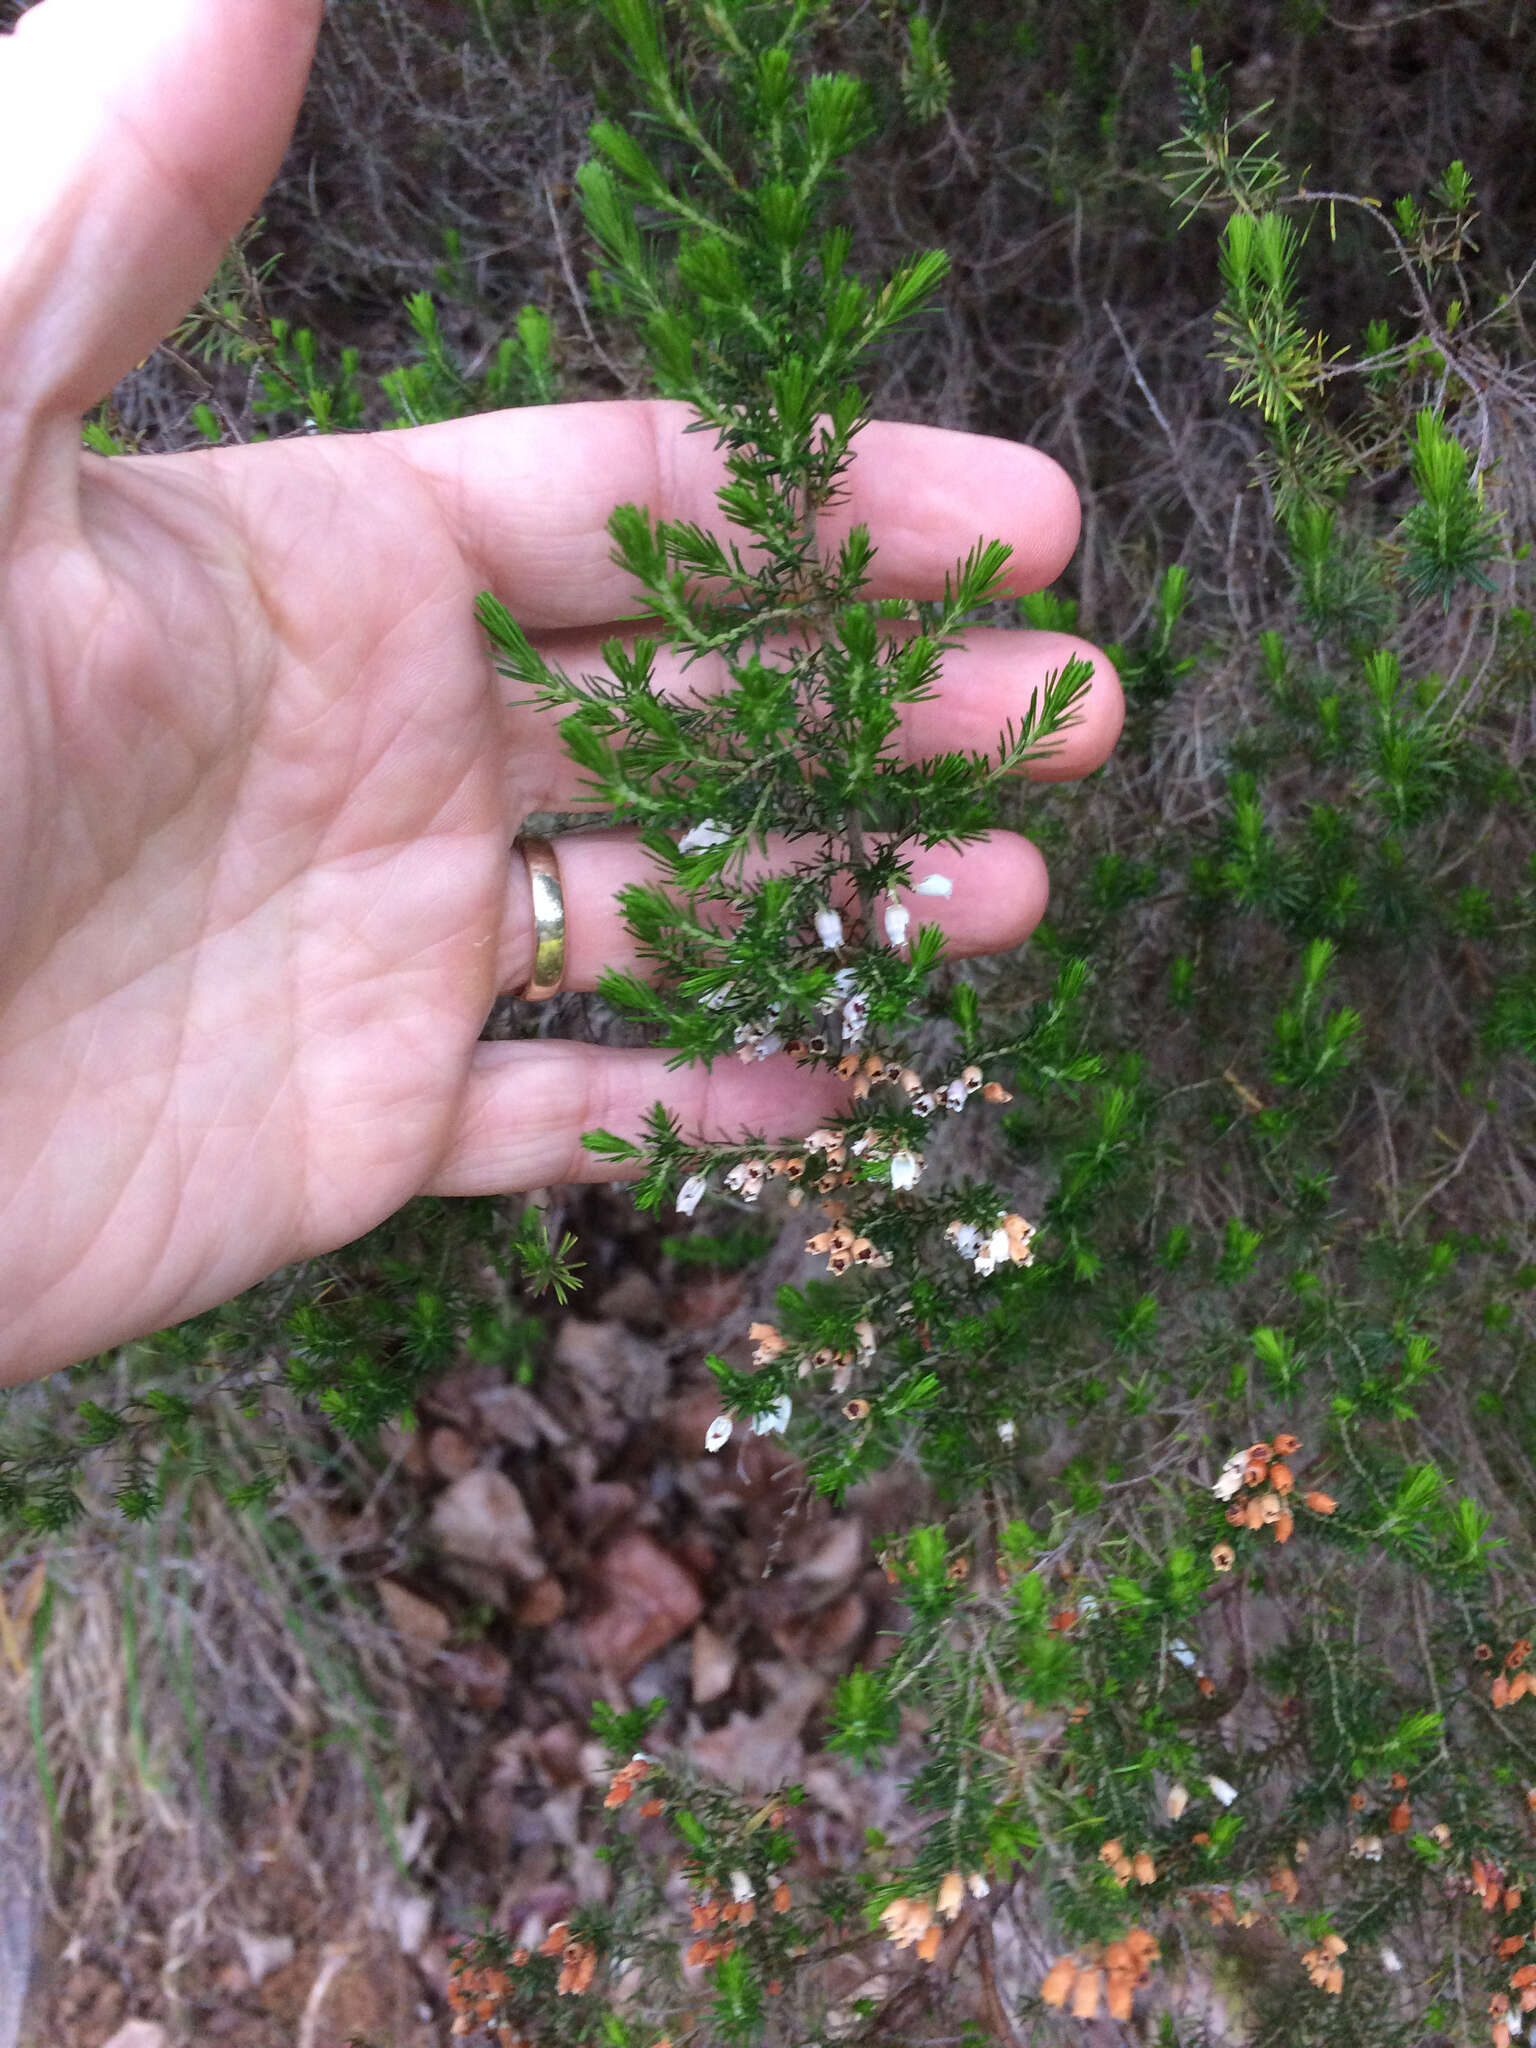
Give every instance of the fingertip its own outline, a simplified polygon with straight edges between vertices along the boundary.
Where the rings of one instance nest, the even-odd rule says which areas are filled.
[[[1034,536],[1033,552],[1017,551],[1010,565],[1005,588],[1014,596],[1028,595],[1054,582],[1068,566],[1077,548],[1081,532],[1082,507],[1078,490],[1069,473],[1046,452],[1025,445],[1018,452],[1029,459],[1026,481],[1026,495]]]
[[[1036,635],[1048,674],[1062,671],[1074,658],[1087,662],[1093,672],[1060,748],[1029,763],[1029,779],[1048,783],[1076,780],[1104,766],[1119,739],[1125,720],[1125,697],[1117,669],[1100,648],[1072,634],[1042,632]]]
[[[1032,841],[1013,833],[992,834],[987,847],[1001,870],[1003,886],[986,895],[988,928],[984,944],[977,945],[977,952],[1007,952],[1026,944],[1046,914],[1050,893],[1049,873],[1044,857]]]
[[[1015,596],[1038,590],[1062,573],[1077,545],[1082,515],[1077,490],[1067,473],[1049,454],[1025,444],[954,429],[872,421],[857,436],[846,496],[823,516],[823,530],[829,543],[840,540],[854,523],[866,523],[877,546],[871,569],[871,590],[875,595],[939,596],[959,559],[980,540],[1000,539],[1012,550],[1000,587]]]

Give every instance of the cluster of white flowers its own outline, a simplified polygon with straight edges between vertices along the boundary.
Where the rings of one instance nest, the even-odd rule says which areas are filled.
[[[841,915],[833,908],[824,908],[816,912],[814,922],[818,939],[825,950],[836,951],[843,945],[844,931]]]
[[[854,1177],[853,1161],[863,1162],[866,1179],[871,1168],[884,1167],[893,1192],[911,1191],[923,1174],[926,1160],[914,1147],[870,1128],[851,1138],[847,1129],[825,1125],[811,1132],[794,1155],[739,1160],[723,1174],[724,1189],[749,1205],[756,1203],[770,1178],[783,1177],[795,1184],[805,1176],[809,1159],[821,1153],[825,1166],[814,1182],[814,1192],[825,1197]],[[980,1067],[971,1063],[952,1079],[929,1090],[917,1070],[851,1046],[837,1060],[838,1075],[850,1082],[854,1100],[865,1100],[877,1084],[893,1085],[905,1092],[911,1111],[925,1120],[941,1108],[957,1114],[975,1093],[992,1103],[1006,1103],[1013,1098],[998,1082],[984,1082]],[[977,1273],[986,1276],[1005,1264],[1033,1264],[1034,1227],[1019,1214],[1001,1211],[991,1232],[959,1218],[948,1224],[946,1235]],[[838,1274],[854,1264],[887,1265],[889,1260],[847,1224],[846,1214],[829,1204],[830,1228],[809,1240],[808,1249],[828,1252],[830,1270]],[[841,969],[818,1006],[825,1012],[841,1004],[850,1039],[864,1023],[868,1005],[853,983],[851,969]],[[765,1057],[782,1043],[771,1018],[737,1029],[738,1054],[744,1059]],[[708,1186],[708,1174],[695,1172],[684,1180],[675,1201],[680,1215],[694,1214]],[[823,1036],[782,1046],[793,1059],[821,1058],[829,1049]],[[789,1205],[800,1206],[805,1190],[792,1184]]]
[[[897,950],[907,943],[912,913],[893,898],[889,898],[881,917],[887,942]],[[819,942],[826,950],[837,951],[844,945],[845,932],[841,915],[829,906],[815,912],[814,923]],[[933,872],[914,885],[914,893],[931,897],[949,897],[953,890],[952,878]]]
[[[715,820],[706,819],[689,829],[678,843],[678,853],[685,855],[712,848],[729,840],[734,836],[730,829]]]
[[[783,1037],[768,1024],[737,1025],[735,1033],[736,1056],[744,1063],[765,1059],[782,1050],[784,1045]]]
[[[789,1396],[783,1395],[747,1420],[746,1429],[748,1436],[756,1435],[781,1434],[788,1426],[792,1416],[792,1403]],[[730,1417],[721,1414],[711,1422],[705,1434],[705,1450],[710,1453],[718,1453],[732,1437],[735,1425]]]
[[[752,1416],[749,1427],[752,1433],[757,1435],[782,1434],[788,1426],[792,1415],[792,1403],[789,1395],[781,1395],[765,1409]]]
[[[997,1227],[989,1233],[968,1222],[957,1219],[948,1224],[945,1234],[961,1257],[971,1263],[976,1274],[987,1276],[1005,1264],[1030,1265],[1034,1264],[1033,1241],[1036,1228],[1019,1214],[999,1211]]]
[[[1240,1449],[1233,1452],[1225,1462],[1219,1476],[1210,1491],[1220,1500],[1229,1502],[1244,1484],[1244,1476],[1250,1461],[1248,1449]]]
[[[764,1160],[739,1161],[724,1174],[724,1185],[728,1191],[740,1195],[744,1202],[755,1203],[768,1176],[768,1167]]]
[[[903,1146],[894,1152],[890,1161],[890,1178],[893,1191],[904,1191],[915,1185],[923,1169],[922,1156]]]

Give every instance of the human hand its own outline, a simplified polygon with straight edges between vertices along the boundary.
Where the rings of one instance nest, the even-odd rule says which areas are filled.
[[[80,418],[186,314],[281,161],[310,61],[322,0],[44,0],[0,47],[0,1384],[40,1373],[219,1303],[284,1263],[354,1239],[416,1194],[504,1191],[611,1172],[578,1142],[595,1124],[630,1133],[658,1097],[701,1134],[806,1129],[829,1108],[829,1082],[769,1063],[667,1073],[663,1054],[545,1042],[478,1043],[496,993],[528,982],[533,946],[528,880],[509,843],[530,810],[574,808],[578,781],[549,720],[505,703],[472,607],[487,586],[566,668],[600,669],[598,646],[632,604],[604,525],[616,502],[712,524],[722,461],[674,404],[604,403],[510,411],[416,430],[106,460],[80,448]],[[849,501],[826,527],[871,526],[878,593],[931,597],[983,527],[1014,545],[1013,588],[1035,589],[1060,572],[1076,543],[1077,496],[1048,458],[1008,443],[917,427],[872,425],[860,439]],[[982,632],[948,665],[942,698],[911,709],[905,735],[914,752],[990,743],[1046,674],[1080,651],[1097,666],[1082,718],[1043,774],[1080,776],[1105,759],[1121,723],[1119,688],[1104,657],[1059,634]],[[937,911],[962,954],[1016,945],[1044,912],[1042,860],[1022,838],[1000,833],[950,859],[955,893]],[[644,864],[630,834],[592,832],[562,839],[569,987],[634,960],[612,897]]]

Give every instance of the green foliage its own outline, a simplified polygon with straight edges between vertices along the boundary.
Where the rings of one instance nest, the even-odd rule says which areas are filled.
[[[899,1845],[872,1833],[856,1866],[795,1880],[794,1789],[749,1799],[699,1777],[648,1709],[596,1718],[617,1770],[644,1765],[611,1812],[612,1895],[522,1962],[500,1934],[466,1947],[459,1985],[516,2038],[579,2044],[901,2038],[902,2015],[829,2010],[827,1960],[926,1916],[981,1946],[989,1899],[1023,1899],[1049,1949],[1096,1969],[1106,1944],[1149,1927],[1192,1984],[1215,1979],[1249,2039],[1345,2047],[1479,2037],[1513,1967],[1489,1942],[1528,1934],[1508,1896],[1532,1897],[1530,1700],[1516,1696],[1530,1616],[1532,1365],[1529,1130],[1536,1037],[1536,869],[1531,865],[1529,507],[1516,483],[1531,361],[1517,293],[1479,278],[1466,164],[1391,203],[1299,181],[1199,47],[1182,67],[1164,187],[1194,247],[1209,224],[1213,343],[1256,487],[1206,528],[1194,483],[1185,559],[1133,537],[1140,609],[1114,650],[1132,712],[1119,760],[1097,792],[1010,794],[1009,775],[1068,728],[1086,675],[1068,660],[988,752],[901,757],[901,710],[930,696],[978,612],[995,622],[1003,552],[980,536],[940,601],[869,600],[870,535],[821,550],[816,515],[836,500],[883,345],[927,316],[946,277],[936,252],[869,280],[839,206],[851,153],[877,130],[958,125],[974,55],[1061,72],[1020,154],[1071,225],[1148,187],[1116,81],[1129,69],[1118,12],[1091,8],[1059,51],[1060,11],[880,7],[888,77],[817,71],[827,8],[611,0],[628,67],[577,181],[597,255],[593,303],[642,337],[655,389],[691,406],[726,458],[719,530],[620,506],[609,525],[644,634],[606,643],[598,675],[568,675],[488,592],[477,607],[502,675],[561,725],[593,798],[642,831],[661,878],[622,899],[646,974],[609,975],[603,998],[680,1062],[787,1055],[858,1083],[847,1112],[793,1147],[758,1132],[703,1146],[658,1107],[638,1137],[592,1132],[590,1150],[632,1170],[642,1211],[705,1216],[660,1243],[672,1261],[744,1271],[795,1207],[819,1273],[778,1291],[751,1365],[710,1360],[736,1435],[780,1428],[816,1486],[841,1499],[896,1462],[922,1490],[921,1523],[877,1532],[904,1627],[830,1688],[824,1740],[849,1769],[905,1788]],[[0,1448],[0,1503],[33,1531],[69,1527],[86,1450],[115,1471],[126,1516],[158,1515],[172,1477],[219,1463],[199,1399],[152,1382],[162,1361],[236,1377],[277,1322],[270,1373],[354,1433],[404,1409],[457,1344],[526,1375],[541,1335],[530,1315],[462,1284],[448,1211],[418,1219],[410,1257],[386,1234],[282,1308],[238,1306],[145,1347],[115,1398]],[[962,971],[923,918],[918,884],[997,822],[1021,822],[1052,854],[1055,908],[1027,963]],[[483,376],[456,359],[427,294],[408,302],[417,359],[380,380],[394,426],[559,395],[558,350],[546,316],[526,309]],[[259,373],[274,422],[356,425],[356,363],[326,371],[311,336],[272,322],[269,344],[226,288],[208,322]],[[456,1247],[563,1299],[574,1247],[487,1211]],[[1391,317],[1318,320],[1314,296],[1345,243],[1390,293]],[[1029,629],[1099,631],[1087,581],[1018,604]],[[1030,1986],[1005,2015],[1020,2039],[1081,2038]],[[960,1967],[928,1990],[952,2039],[971,2024]],[[696,697],[658,678],[707,659],[721,686]],[[756,873],[771,835],[798,835],[792,868]],[[641,1799],[659,1801],[667,1854],[631,1823]],[[1187,2016],[1160,2011],[1158,2039],[1189,2040]],[[664,1892],[667,1872],[685,1878],[692,1925]],[[1142,2017],[1178,1991],[1154,1970]],[[562,1990],[574,1942],[592,1983]]]
[[[816,233],[817,186],[863,126],[851,81],[794,85],[787,61],[803,8],[710,18],[735,125],[709,122],[675,83],[656,13],[615,9],[650,106],[650,134],[694,159],[687,181],[610,121],[583,185],[611,307],[642,323],[661,389],[690,401],[730,454],[721,508],[760,543],[758,565],[704,533],[620,509],[615,549],[675,654],[724,656],[729,686],[704,704],[657,693],[652,641],[604,647],[609,676],[573,680],[549,665],[489,598],[481,609],[509,676],[553,707],[596,795],[639,824],[670,885],[630,890],[623,906],[654,979],[612,979],[607,994],[687,1058],[777,1052],[860,1075],[860,1100],[801,1147],[690,1146],[658,1110],[649,1142],[590,1141],[642,1167],[641,1200],[713,1188],[749,1207],[776,1176],[837,1199],[811,1244],[834,1278],[783,1290],[749,1372],[711,1361],[737,1427],[789,1427],[812,1476],[837,1496],[896,1456],[918,1460],[950,1519],[892,1537],[883,1560],[908,1614],[893,1655],[838,1681],[829,1744],[872,1770],[900,1746],[903,1703],[920,1700],[926,1737],[908,1796],[930,1824],[899,1871],[872,1843],[866,1909],[885,1928],[1027,1866],[1070,1950],[1218,1898],[1235,1918],[1269,1887],[1322,1996],[1306,2037],[1330,2040],[1324,1939],[1339,1920],[1371,1928],[1510,1835],[1469,1801],[1471,1756],[1452,1746],[1445,1701],[1470,1611],[1494,1602],[1492,1517],[1424,1454],[1427,1405],[1487,1266],[1409,1228],[1431,1194],[1368,1221],[1341,1208],[1364,1053],[1384,1072],[1392,1021],[1367,993],[1394,950],[1530,929],[1529,901],[1487,879],[1437,886],[1432,846],[1513,795],[1468,728],[1465,683],[1404,676],[1416,608],[1492,595],[1500,534],[1441,399],[1416,406],[1408,452],[1384,423],[1423,356],[1369,330],[1356,421],[1323,404],[1331,382],[1354,371],[1303,315],[1306,195],[1259,139],[1238,145],[1222,81],[1192,52],[1171,184],[1185,210],[1222,209],[1217,353],[1269,439],[1264,471],[1295,569],[1297,621],[1258,636],[1259,698],[1214,825],[1185,835],[1164,1024],[1113,999],[1115,937],[1156,894],[1180,843],[1077,850],[1063,925],[1043,936],[1057,982],[1013,1029],[910,928],[882,947],[877,908],[916,879],[885,838],[958,845],[995,814],[996,784],[982,759],[900,764],[890,743],[901,705],[924,696],[1001,563],[984,545],[959,569],[943,607],[861,604],[866,537],[819,561],[813,531],[864,415],[848,377],[888,306],[915,304],[940,267],[919,261],[881,292],[849,279],[846,241]],[[1007,1129],[1046,1197],[1036,1232],[979,1180],[919,1191],[929,1120],[961,1112],[990,1068],[1030,1105]],[[1175,704],[1202,664],[1182,643],[1193,588],[1182,565],[1158,578],[1148,629],[1119,655],[1135,708]],[[1205,1613],[1226,1589],[1270,1605],[1284,1645],[1264,1671],[1209,1654]],[[1432,203],[1399,215],[1394,250],[1431,286],[1471,190],[1450,172]],[[1351,1815],[1339,1778],[1449,1817],[1415,1865]],[[711,2037],[746,2042],[773,2031],[745,1946],[715,1963]],[[1334,1828],[1328,1913],[1294,1911],[1295,1835]],[[1068,668],[998,753],[1010,766],[1062,728],[1078,678]],[[1491,1052],[1527,1041],[1529,992],[1520,969],[1496,986],[1483,1036]],[[1256,1691],[1297,1733],[1235,1749],[1225,1715]],[[807,846],[792,875],[748,883],[743,860],[786,826]],[[1047,1431],[1093,1425],[1054,1485],[1023,1478]],[[1393,524],[1348,495],[1398,462],[1414,491]],[[901,85],[915,119],[936,48],[922,16],[911,22]],[[1309,1442],[1242,1446],[1249,1413],[1308,1420]],[[954,1028],[954,1052],[923,1071],[906,1040],[919,1016]],[[1420,1615],[1421,1665],[1400,1669],[1389,1636],[1405,1603]],[[1071,630],[1076,608],[1043,594],[1020,606],[1034,628]],[[1030,1520],[978,1517],[978,1486],[990,1502],[1035,1498]],[[683,1833],[702,1859],[720,1847],[692,1806]],[[1281,1775],[1285,1814],[1266,1821],[1262,1787]],[[822,638],[768,651],[801,618]],[[1020,1711],[1050,1730],[1038,1745],[1013,1731]],[[1215,1453],[1198,1488],[1189,1461],[1202,1441]],[[1205,1418],[1182,1405],[1190,1384],[1208,1388]],[[1140,1501],[1134,1537],[1109,1501]],[[1305,1502],[1284,1459],[1306,1452]],[[1499,613],[1476,618],[1498,659]]]

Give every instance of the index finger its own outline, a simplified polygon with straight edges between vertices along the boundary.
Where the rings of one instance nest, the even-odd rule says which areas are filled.
[[[400,431],[388,443],[429,483],[463,553],[519,621],[530,630],[605,624],[635,610],[634,579],[612,562],[607,519],[616,504],[639,503],[657,517],[723,528],[715,496],[727,477],[726,456],[707,431],[685,432],[693,412],[678,401],[592,401],[514,410]],[[823,547],[833,548],[855,524],[867,525],[876,548],[868,591],[874,597],[939,598],[957,562],[981,539],[1001,539],[1014,549],[1003,587],[1013,595],[1039,589],[1061,573],[1076,546],[1080,518],[1077,493],[1067,474],[1048,455],[1022,444],[930,426],[872,422],[855,439],[842,499],[819,523]],[[344,460],[345,441],[331,445]]]

